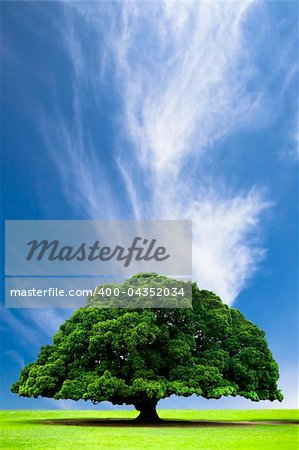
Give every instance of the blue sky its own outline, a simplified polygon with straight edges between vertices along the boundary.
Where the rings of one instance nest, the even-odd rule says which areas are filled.
[[[92,2],[1,2],[2,40],[1,116],[2,174],[2,219],[193,219],[193,276],[200,287],[214,291],[264,330],[281,372],[281,386],[286,398],[282,404],[263,402],[259,405],[239,398],[207,402],[201,399],[171,399],[161,402],[161,406],[204,408],[296,407],[298,344],[297,320],[298,312],[298,251],[296,230],[298,226],[298,41],[298,6],[296,2],[152,2]],[[13,310],[2,307],[2,357],[1,408],[49,408],[92,407],[85,403],[61,402],[45,399],[20,399],[9,392],[9,386],[18,376],[21,366],[35,359],[40,346],[49,342],[59,325],[71,312],[64,310]],[[4,256],[2,251],[2,281],[4,274]],[[4,305],[4,283],[2,283],[2,305]]]

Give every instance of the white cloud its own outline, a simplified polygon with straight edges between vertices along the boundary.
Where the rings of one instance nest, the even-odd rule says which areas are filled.
[[[115,31],[112,42],[119,73],[119,89],[124,93],[125,129],[134,143],[138,162],[146,173],[152,191],[150,217],[161,218],[188,218],[193,220],[193,257],[194,277],[201,287],[215,291],[228,303],[232,303],[253,273],[264,252],[257,244],[252,235],[258,236],[260,214],[267,205],[257,189],[245,194],[236,193],[232,198],[227,193],[223,182],[224,189],[213,188],[215,179],[208,183],[208,189],[184,169],[187,164],[197,163],[199,175],[206,156],[213,151],[213,145],[234,131],[249,126],[259,126],[267,114],[264,108],[264,96],[262,92],[249,93],[247,86],[253,72],[246,43],[243,38],[243,27],[253,2],[249,1],[240,3],[192,2],[183,3],[163,2],[145,7],[135,3],[125,2],[122,12],[122,26]],[[130,179],[127,189],[136,210],[136,192]]]
[[[49,146],[60,169],[65,193],[72,202],[93,218],[101,218],[104,210],[106,217],[120,217],[121,206],[111,193],[108,181],[103,174],[99,153],[83,126],[82,91],[88,84],[96,99],[102,82],[106,82],[105,67],[112,67],[118,92],[123,101],[122,131],[125,138],[129,138],[135,149],[115,153],[120,175],[123,179],[135,218],[192,219],[194,230],[194,276],[202,288],[214,290],[228,303],[232,303],[254,272],[264,252],[258,245],[260,215],[267,205],[257,188],[245,193],[229,193],[230,186],[224,175],[219,173],[220,183],[209,173],[203,174],[206,159],[217,158],[215,145],[237,130],[262,126],[269,118],[266,95],[262,90],[248,89],[248,84],[254,80],[255,69],[250,57],[250,45],[244,34],[255,2],[249,0],[242,2],[166,2],[74,3],[65,5],[66,26],[63,32],[63,44],[73,66],[74,112],[74,126],[71,130],[57,113],[57,119],[48,132],[43,129]],[[93,39],[87,54],[81,36],[89,31]],[[65,153],[67,161],[62,163],[60,147]],[[142,177],[132,176],[133,171],[141,173]],[[81,29],[75,29],[79,17]]]
[[[227,303],[231,303],[238,295],[257,268],[257,264],[264,255],[265,251],[256,245],[255,241],[259,223],[259,218],[262,211],[268,205],[260,199],[259,195],[253,192],[243,197],[239,196],[229,200],[209,198],[200,202],[192,207],[190,214],[194,219],[193,258],[194,276],[200,286],[218,293]]]
[[[119,71],[119,88],[124,92],[127,131],[135,143],[139,160],[145,167],[152,167],[158,178],[172,174],[178,175],[186,157],[195,154],[199,155],[209,150],[214,143],[230,132],[249,123],[251,127],[261,119],[259,112],[263,102],[262,93],[249,94],[246,86],[253,68],[247,63],[248,51],[242,40],[242,26],[244,18],[253,2],[249,2],[227,4],[211,2],[174,4],[167,1],[163,9],[163,2],[145,7],[128,1],[124,4],[122,27],[115,32],[112,48]]]

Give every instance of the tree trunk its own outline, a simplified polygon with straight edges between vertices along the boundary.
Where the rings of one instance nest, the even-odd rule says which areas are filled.
[[[149,399],[145,399],[135,404],[135,408],[140,412],[139,416],[133,421],[140,423],[157,423],[163,421],[159,417],[157,413],[156,408],[157,402],[153,400]]]

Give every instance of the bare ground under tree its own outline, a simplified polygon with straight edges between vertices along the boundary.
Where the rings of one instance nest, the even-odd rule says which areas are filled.
[[[77,426],[88,427],[164,427],[187,428],[197,428],[220,427],[238,427],[264,425],[298,425],[299,421],[291,420],[270,420],[248,421],[215,421],[177,420],[164,420],[160,419],[160,421],[155,423],[142,423],[135,420],[137,419],[99,419],[91,418],[77,419],[68,418],[66,419],[62,419],[40,420],[36,422],[51,425]]]

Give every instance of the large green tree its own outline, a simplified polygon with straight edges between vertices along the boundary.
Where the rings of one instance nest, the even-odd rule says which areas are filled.
[[[137,421],[157,421],[156,405],[159,400],[174,395],[187,397],[194,394],[208,399],[239,395],[254,401],[265,400],[282,400],[282,393],[277,389],[278,367],[268,347],[264,332],[244,317],[239,310],[227,307],[213,292],[198,289],[197,284],[192,284],[192,308],[96,308],[96,298],[90,300],[87,306],[76,311],[60,328],[53,338],[53,344],[42,347],[36,361],[27,365],[22,371],[19,380],[10,388],[13,392],[25,397],[35,397],[42,396],[57,399],[90,400],[94,403],[109,401],[115,404],[132,404],[140,412]],[[164,285],[166,278],[152,274],[151,276],[139,275],[132,278],[135,286],[154,283]]]

